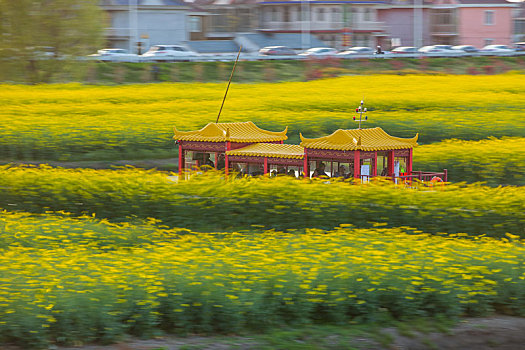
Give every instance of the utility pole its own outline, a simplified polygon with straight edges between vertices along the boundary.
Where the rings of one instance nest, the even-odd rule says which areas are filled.
[[[423,28],[422,11],[423,11],[422,0],[414,0],[413,31],[413,46],[418,48],[423,46],[423,41],[422,36],[423,32]]]

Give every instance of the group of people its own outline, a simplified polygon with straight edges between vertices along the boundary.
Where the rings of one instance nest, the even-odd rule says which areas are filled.
[[[345,166],[341,164],[336,172],[334,172],[332,177],[335,178],[341,178],[345,179],[353,177],[353,174],[350,170],[348,173]],[[312,178],[325,177],[331,177],[325,172],[326,166],[323,162],[319,162],[317,167],[314,171],[312,175]]]

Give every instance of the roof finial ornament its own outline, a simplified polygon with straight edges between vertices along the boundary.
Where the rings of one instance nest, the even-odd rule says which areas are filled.
[[[364,96],[357,109],[356,107],[356,113],[359,113],[359,129],[361,129],[361,123],[365,121],[367,121],[367,117],[366,112],[367,114],[367,109],[368,108],[364,107]],[[354,116],[352,120],[357,121],[356,118],[356,116]],[[364,120],[363,119],[363,113],[365,113]]]

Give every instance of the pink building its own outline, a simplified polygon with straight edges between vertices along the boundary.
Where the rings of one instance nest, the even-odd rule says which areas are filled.
[[[513,28],[512,9],[517,5],[503,0],[457,0],[458,12],[458,37],[460,44],[467,44],[481,47],[491,44],[499,44],[510,45],[512,42]]]

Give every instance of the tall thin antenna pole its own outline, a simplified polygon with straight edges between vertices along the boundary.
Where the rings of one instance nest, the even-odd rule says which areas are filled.
[[[216,120],[216,123],[218,123],[219,119],[227,94],[232,78],[240,55],[242,48],[242,44],[239,49],[239,51],[233,67],[225,93],[220,109]]]

